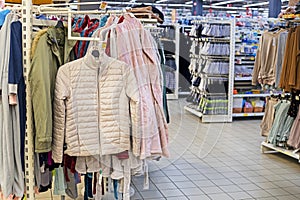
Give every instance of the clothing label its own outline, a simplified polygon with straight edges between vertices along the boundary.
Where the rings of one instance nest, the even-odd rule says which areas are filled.
[[[103,178],[102,172],[99,172],[98,175],[98,183],[101,187],[102,183],[102,176]]]
[[[300,97],[298,96],[296,96],[295,98],[298,102],[300,99]]]
[[[271,45],[276,46],[276,38],[273,38],[273,44]]]
[[[44,164],[40,167],[41,173],[45,173],[45,163],[42,163]]]

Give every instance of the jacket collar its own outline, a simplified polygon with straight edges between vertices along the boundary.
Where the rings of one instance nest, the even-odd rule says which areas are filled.
[[[94,57],[92,54],[93,49],[92,48],[88,48],[86,55],[83,58],[84,63],[90,68],[97,71],[99,68],[102,73],[107,67],[108,66],[116,59],[113,58],[108,56],[104,51],[102,52],[100,52],[100,54],[99,58]]]
[[[48,36],[47,41],[50,45],[53,53],[57,58],[60,66],[70,61],[70,54],[72,50],[76,43],[76,41],[74,40],[68,40],[67,33],[67,28],[63,28],[62,30],[61,28],[49,27],[47,31]],[[64,47],[62,52],[59,49],[60,47]],[[74,33],[72,34],[77,35],[79,35],[80,34]]]

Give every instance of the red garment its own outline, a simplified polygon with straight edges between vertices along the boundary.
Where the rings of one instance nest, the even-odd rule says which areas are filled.
[[[64,162],[63,160],[64,167],[64,171],[65,177],[67,182],[71,181],[70,180],[68,176],[67,169],[70,169],[71,172],[74,173],[76,172],[75,168],[76,164],[76,157],[67,155],[65,153],[64,158]]]

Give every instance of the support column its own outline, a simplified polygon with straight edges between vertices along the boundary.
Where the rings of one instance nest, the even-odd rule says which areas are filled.
[[[24,73],[26,88],[26,124],[25,147],[25,180],[26,200],[35,200],[35,193],[34,188],[35,184],[34,169],[34,139],[32,123],[28,119],[32,119],[32,114],[31,95],[30,88],[28,85],[28,76],[30,69],[31,65],[30,56],[32,37],[32,0],[22,0],[22,29],[23,57]]]
[[[269,18],[277,18],[281,11],[281,7],[282,5],[281,0],[269,0]]]
[[[198,16],[198,15],[202,16],[203,14],[203,0],[193,0],[192,15],[194,16]]]

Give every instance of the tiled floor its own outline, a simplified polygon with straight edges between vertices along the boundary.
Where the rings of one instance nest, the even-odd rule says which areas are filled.
[[[201,123],[200,119],[184,111],[184,101],[169,101],[169,106],[171,115],[170,134],[170,150],[172,155],[170,159],[163,159],[158,162],[154,161],[149,164],[150,174],[150,190],[143,190],[143,177],[137,177],[133,179],[132,184],[136,191],[135,196],[131,199],[159,199],[178,200],[185,199],[202,200],[249,199],[270,200],[274,199],[285,200],[295,200],[300,199],[300,166],[297,161],[288,157],[278,154],[262,154],[260,151],[260,143],[265,139],[259,135],[259,128],[260,120],[236,120],[232,123],[208,124]],[[45,194],[38,199],[49,199],[49,195]]]

